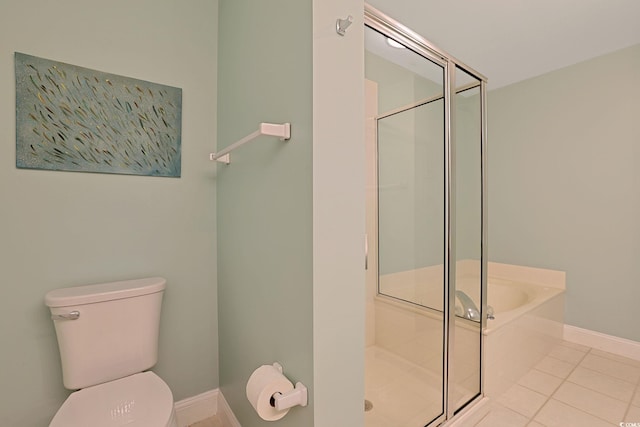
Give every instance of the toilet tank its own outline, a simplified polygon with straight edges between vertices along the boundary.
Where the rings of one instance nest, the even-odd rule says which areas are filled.
[[[61,359],[64,384],[66,388],[74,390],[106,382],[147,370],[156,364],[161,306],[166,280],[159,277],[132,280],[58,289],[45,294],[45,303],[50,309],[56,332]]]

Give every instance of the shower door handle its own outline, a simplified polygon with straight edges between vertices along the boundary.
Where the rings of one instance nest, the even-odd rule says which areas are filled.
[[[364,243],[365,255],[365,270],[368,270],[368,254],[369,250],[368,239],[368,235],[369,234],[365,233]]]

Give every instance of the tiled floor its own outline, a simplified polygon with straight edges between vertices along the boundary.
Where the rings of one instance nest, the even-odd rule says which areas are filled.
[[[600,427],[620,426],[622,422],[640,426],[640,362],[613,354],[568,342],[563,342],[515,385],[501,396],[491,402],[486,415],[478,421],[468,424],[475,427]],[[439,382],[405,362],[395,360],[393,354],[373,348],[367,351],[367,393],[374,403],[374,410],[364,414],[366,427],[423,426],[425,420],[436,408],[425,407],[424,402],[433,400],[431,395],[436,389],[427,386]],[[193,424],[189,427],[225,427],[220,419],[214,417]],[[398,390],[405,390],[410,394],[403,396],[399,394]],[[390,402],[385,407],[381,403],[385,399]],[[402,382],[402,387],[394,387],[397,382]],[[381,368],[376,371],[370,369]]]
[[[640,362],[598,350],[564,341],[509,390],[490,404],[490,411],[474,426],[481,427],[585,427],[618,426],[622,423],[640,423]]]

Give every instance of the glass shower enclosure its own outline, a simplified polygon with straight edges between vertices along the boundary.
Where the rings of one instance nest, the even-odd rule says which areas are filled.
[[[367,232],[369,249],[367,279],[367,328],[365,425],[423,426],[441,424],[482,396],[482,331],[486,323],[486,222],[485,159],[486,153],[485,106],[486,78],[431,44],[420,36],[368,5],[365,10],[365,52],[367,151]]]

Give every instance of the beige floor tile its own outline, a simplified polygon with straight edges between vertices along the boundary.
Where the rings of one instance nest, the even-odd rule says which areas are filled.
[[[581,361],[580,366],[635,384],[636,384],[640,378],[640,367],[632,366],[618,361],[592,354],[589,354]]]
[[[611,427],[610,423],[600,419],[554,399],[550,399],[537,414],[534,420],[548,427]]]
[[[525,427],[529,421],[528,418],[518,413],[500,405],[493,403],[490,411],[478,424],[477,422],[476,427]]]
[[[553,375],[560,378],[566,378],[570,373],[574,369],[575,365],[571,363],[554,358],[550,357],[545,357],[535,368],[546,373]]]
[[[535,369],[532,369],[519,380],[518,383],[523,386],[542,394],[546,396],[551,396],[563,381],[561,378],[552,375]]]
[[[581,351],[585,353],[589,352],[592,348],[581,344],[574,343],[569,341],[562,341],[560,344],[566,347],[568,347]]]
[[[590,353],[591,354],[607,358],[621,362],[636,367],[640,367],[640,361],[622,356],[597,349],[592,349]]]
[[[578,363],[585,357],[586,353],[580,350],[564,346],[565,345],[556,345],[549,354],[549,356],[574,364]]]
[[[640,426],[640,407],[635,406],[631,405],[628,410],[627,413],[622,421],[626,422],[627,423],[638,423]]]
[[[489,412],[475,425],[481,427],[591,427],[618,426],[620,422],[640,422],[640,362],[620,356],[570,342],[564,341],[557,346],[533,369],[520,379],[516,385],[490,404]],[[367,398],[374,399],[374,411],[365,413],[365,427],[419,427],[440,409],[436,402],[441,385],[441,378],[388,351],[374,347],[374,351],[367,350]],[[222,424],[195,424],[194,427],[223,427]],[[409,392],[406,397],[399,396],[403,390]],[[433,400],[433,408],[424,403]]]
[[[566,380],[571,382],[625,402],[630,402],[635,389],[635,385],[611,376],[579,366],[578,366]]]
[[[195,423],[190,425],[189,427],[225,427],[219,417],[215,416]]]
[[[527,417],[530,418],[540,409],[547,399],[547,397],[541,394],[517,384],[513,386],[497,399],[498,403]]]
[[[586,388],[569,382],[564,382],[553,396],[554,399],[597,417],[608,421],[612,423],[619,423],[623,417],[627,408],[626,403],[603,394]]]

